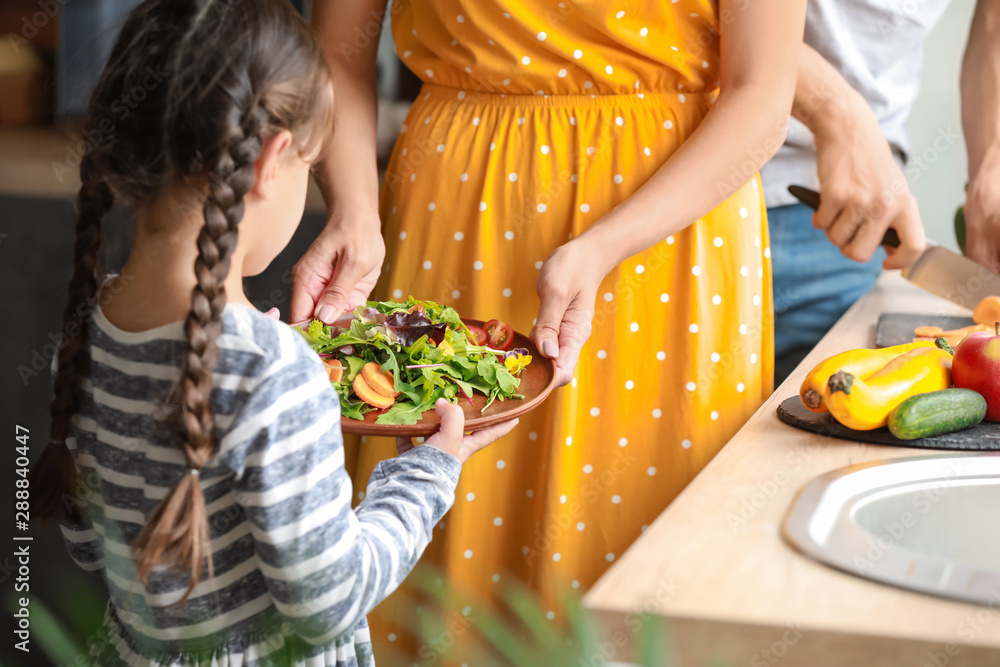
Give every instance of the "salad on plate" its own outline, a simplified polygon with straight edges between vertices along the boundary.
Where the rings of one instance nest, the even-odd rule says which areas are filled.
[[[297,327],[325,364],[332,384],[339,394],[343,418],[363,420],[368,413],[379,412],[375,424],[414,425],[442,397],[452,402],[470,400],[475,391],[488,397],[483,410],[495,401],[524,398],[518,391],[521,371],[532,362],[527,348],[512,348],[513,332],[509,325],[493,319],[482,328],[465,324],[454,308],[429,301],[420,301],[411,297],[405,302],[370,302],[356,309],[349,320],[337,320],[342,326],[327,325],[317,319]]]

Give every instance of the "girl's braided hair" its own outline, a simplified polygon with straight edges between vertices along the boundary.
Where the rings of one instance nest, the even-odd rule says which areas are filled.
[[[185,341],[181,377],[171,398],[179,426],[178,446],[193,474],[184,474],[155,510],[133,543],[140,579],[146,582],[154,565],[163,564],[191,574],[184,601],[200,580],[204,561],[213,572],[206,506],[197,473],[216,451],[211,393],[226,294],[224,287],[244,210],[243,198],[255,182],[255,162],[270,134],[283,128],[292,132],[301,155],[318,153],[332,129],[332,89],[330,72],[314,34],[286,0],[146,0],[129,15],[91,98],[83,136],[97,139],[81,161],[73,271],[63,318],[64,341],[58,353],[51,410],[51,440],[33,470],[34,512],[44,520],[76,515],[76,466],[65,441],[71,434],[71,420],[80,407],[81,379],[88,374],[88,323],[99,292],[98,254],[101,243],[101,221],[117,197],[136,210],[150,209],[185,187],[203,211],[204,224],[197,238],[198,255],[193,268],[198,282],[191,295],[191,309],[184,323]]]

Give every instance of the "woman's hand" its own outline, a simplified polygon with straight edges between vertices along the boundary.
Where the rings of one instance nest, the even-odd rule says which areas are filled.
[[[609,269],[604,266],[604,257],[585,234],[554,250],[541,269],[537,281],[537,289],[540,299],[539,314],[531,334],[543,356],[556,359],[556,386],[564,386],[571,381],[580,352],[591,333],[597,293],[601,283]]]
[[[465,422],[462,408],[442,398],[435,403],[435,410],[442,421],[439,431],[425,441],[424,446],[434,447],[454,456],[464,465],[472,455],[506,435],[520,422],[517,418],[467,435],[463,434]],[[402,454],[414,447],[410,438],[396,438],[397,454]]]
[[[329,324],[344,312],[352,310],[366,301],[379,277],[385,252],[378,216],[360,221],[332,220],[316,239],[292,270],[293,291],[290,309],[290,322],[298,322],[315,317]]]

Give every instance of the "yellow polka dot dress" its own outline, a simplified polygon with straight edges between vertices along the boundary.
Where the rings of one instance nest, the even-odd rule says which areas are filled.
[[[430,299],[452,305],[466,317],[504,320],[527,334],[540,305],[535,288],[539,268],[554,249],[576,236],[640,187],[698,126],[713,103],[719,67],[717,6],[709,1],[569,3],[432,0],[402,0],[391,13],[396,47],[403,62],[425,83],[406,120],[389,165],[380,201],[388,254],[378,297]],[[555,392],[541,408],[523,418],[513,434],[473,458],[463,470],[455,505],[436,532],[423,561],[442,567],[451,582],[487,597],[512,576],[530,584],[554,610],[557,590],[588,588],[668,505],[770,394],[773,358],[770,275],[766,214],[755,173],[735,175],[739,191],[691,226],[624,262],[605,278],[598,296],[592,336],[583,350],[572,384]],[[414,609],[412,599],[398,593],[383,603],[372,617],[374,645],[398,650]],[[377,461],[395,454],[393,442],[370,439],[357,444],[355,480],[366,480]]]

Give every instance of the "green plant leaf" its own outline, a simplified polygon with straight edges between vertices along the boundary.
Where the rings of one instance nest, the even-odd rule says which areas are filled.
[[[381,424],[408,425],[416,424],[420,419],[423,411],[422,406],[407,401],[402,402],[398,402],[391,407],[384,413],[378,416],[374,423]]]
[[[30,604],[30,614],[32,635],[31,644],[36,645],[45,653],[53,664],[74,664],[78,655],[86,655],[86,650],[81,641],[65,628],[54,614],[38,595],[33,595]],[[18,606],[12,590],[7,597],[6,605],[9,612],[14,613]]]

